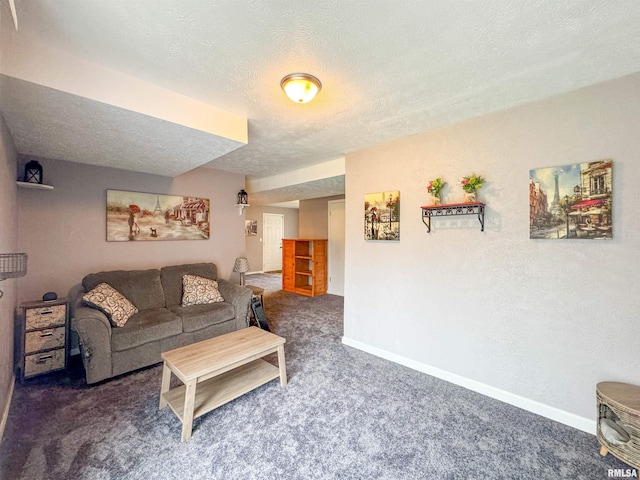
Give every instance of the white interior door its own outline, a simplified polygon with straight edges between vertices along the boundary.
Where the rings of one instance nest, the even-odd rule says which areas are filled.
[[[278,214],[263,213],[263,271],[269,271],[282,270],[282,241],[284,229],[284,215]]]
[[[345,224],[345,200],[328,201],[329,218],[328,235],[328,293],[337,295],[344,296],[344,280]]]

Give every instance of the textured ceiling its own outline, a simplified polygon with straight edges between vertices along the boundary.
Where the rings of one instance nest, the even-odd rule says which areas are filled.
[[[287,202],[293,200],[304,200],[343,194],[345,193],[345,177],[342,175],[304,182],[257,192],[252,192],[250,196],[250,205],[263,205]]]
[[[188,128],[26,82],[12,81],[2,89],[2,108],[20,153],[114,166],[169,175],[196,163],[260,178],[312,165],[354,150],[640,71],[640,3],[636,0],[573,0],[397,1],[270,1],[216,2],[200,0],[111,0],[107,2],[16,0],[19,30],[14,31],[6,0],[2,0],[2,37],[13,44],[7,55],[20,55],[21,39],[31,38],[91,63],[114,70],[248,118],[249,144],[219,156],[208,143],[217,137]],[[314,102],[298,106],[285,97],[278,84],[285,74],[298,71],[310,72],[320,78],[324,87]],[[295,200],[303,188],[299,185],[273,193],[274,201]],[[326,191],[309,184],[309,191],[318,196],[335,194],[336,182],[328,179]],[[62,141],[52,144],[50,135],[38,136],[37,131],[61,133]],[[47,63],[43,60],[41,69],[65,69],[65,65]],[[117,164],[123,158],[129,162],[127,168]]]
[[[9,126],[19,152],[36,157],[50,158],[168,176],[176,176],[208,162],[213,158],[237,148],[243,144],[197,130],[109,105],[1,75],[2,92],[12,98],[4,103],[2,111]]]

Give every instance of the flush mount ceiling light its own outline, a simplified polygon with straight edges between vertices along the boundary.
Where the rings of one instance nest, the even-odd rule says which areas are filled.
[[[293,101],[297,103],[307,103],[312,100],[321,89],[322,86],[320,81],[315,77],[309,74],[303,73],[295,73],[285,76],[281,81],[281,87],[288,97]]]

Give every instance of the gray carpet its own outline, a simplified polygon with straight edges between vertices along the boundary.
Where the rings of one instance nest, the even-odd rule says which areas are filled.
[[[419,479],[605,479],[610,468],[629,468],[611,456],[601,457],[595,437],[456,386],[342,345],[342,298],[330,295],[310,298],[281,291],[279,275],[248,275],[246,283],[266,287],[265,308],[273,331],[285,337],[289,384],[283,389],[276,380],[195,420],[192,440],[180,443],[180,423],[170,409],[157,410],[162,367],[155,366],[90,387],[85,386],[81,367],[71,368],[67,373],[42,377],[16,386],[5,435],[0,448],[0,479],[19,479]]]

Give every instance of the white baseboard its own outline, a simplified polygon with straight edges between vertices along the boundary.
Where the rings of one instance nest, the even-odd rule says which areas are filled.
[[[14,389],[15,381],[15,377],[13,374],[11,378],[9,392],[7,396],[6,403],[4,407],[0,421],[0,442],[2,441],[7,420],[12,400]]]
[[[596,429],[596,421],[567,412],[559,409],[515,394],[429,365],[348,338],[343,336],[342,340],[343,344],[399,364],[463,387],[501,401],[588,433],[595,435]]]

